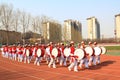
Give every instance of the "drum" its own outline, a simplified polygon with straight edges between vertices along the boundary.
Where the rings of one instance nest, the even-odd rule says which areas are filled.
[[[93,53],[97,56],[100,55],[102,51],[100,47],[94,47],[94,49],[95,53]]]
[[[107,52],[106,48],[102,46],[101,49],[102,50],[101,54],[105,54]]]
[[[83,49],[76,49],[74,53],[75,56],[78,56],[78,60],[81,60],[83,57],[84,59],[85,53]]]
[[[58,49],[57,48],[53,48],[52,52],[50,53],[55,57],[59,56],[58,55]]]
[[[70,55],[70,49],[69,48],[65,48],[64,51],[64,55],[67,57],[71,56]]]
[[[87,53],[89,56],[93,55],[94,51],[92,47],[89,46],[85,48],[86,55]]]
[[[29,49],[26,49],[26,56],[29,56],[30,54],[30,53]]]
[[[38,58],[39,57],[41,56],[41,49],[38,49],[36,53]]]

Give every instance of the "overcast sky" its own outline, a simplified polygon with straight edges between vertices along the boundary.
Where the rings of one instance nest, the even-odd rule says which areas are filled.
[[[86,19],[90,17],[95,16],[98,20],[100,24],[101,34],[102,35],[104,35],[104,37],[114,37],[114,32],[115,24],[114,19],[115,21],[115,15],[120,13],[120,0],[0,0],[0,3],[4,3],[11,4],[15,7],[13,8],[16,9],[18,8],[32,14],[33,16],[44,15],[45,15],[61,22],[62,23],[67,19],[79,20],[82,24],[82,32],[83,38],[87,38],[87,23]]]

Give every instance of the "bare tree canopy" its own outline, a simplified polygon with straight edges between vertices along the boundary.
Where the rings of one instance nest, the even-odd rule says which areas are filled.
[[[0,29],[4,30],[6,31],[6,35],[4,36],[6,36],[6,40],[5,40],[8,45],[10,40],[9,39],[11,38],[9,33],[10,33],[9,31],[21,32],[21,37],[22,35],[21,39],[19,38],[18,38],[17,34],[14,34],[14,35],[16,42],[20,42],[19,39],[21,40],[22,38],[23,42],[24,44],[25,42],[26,31],[27,32],[31,30],[33,33],[36,33],[40,35],[41,38],[41,34],[43,37],[43,30],[44,26],[43,28],[43,23],[49,22],[56,23],[54,24],[59,23],[55,20],[54,20],[51,18],[45,15],[40,16],[38,15],[34,17],[30,14],[24,11],[22,11],[18,9],[15,10],[12,5],[4,4],[0,4]],[[52,34],[59,34],[56,32],[54,33]]]

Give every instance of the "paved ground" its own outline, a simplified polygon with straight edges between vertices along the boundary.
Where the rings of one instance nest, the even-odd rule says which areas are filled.
[[[82,69],[84,70],[79,69],[79,72],[68,71],[67,67],[62,67],[58,65],[56,69],[50,68],[48,68],[45,62],[42,62],[40,66],[37,66],[33,65],[33,61],[31,64],[26,64],[22,63],[24,62],[20,63],[16,61],[12,61],[8,59],[4,58],[3,59],[0,55],[0,80],[28,80],[26,79],[31,80],[120,80],[120,56],[114,56],[102,55],[101,58],[101,64],[98,64],[100,65],[90,67],[90,69]]]

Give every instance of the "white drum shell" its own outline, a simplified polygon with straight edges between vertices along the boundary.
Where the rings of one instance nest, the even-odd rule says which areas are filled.
[[[81,60],[83,57],[84,59],[85,53],[83,49],[76,49],[74,53],[75,56],[78,56],[78,60]]]
[[[55,57],[59,56],[58,55],[58,49],[57,48],[53,48],[52,52],[50,53]]]
[[[70,55],[70,48],[65,48],[64,51],[64,55],[67,57],[71,56]]]
[[[86,54],[90,54],[88,55],[90,56],[94,54],[94,51],[92,47],[89,46],[85,48],[85,49]]]
[[[30,54],[30,53],[29,49],[26,49],[26,56],[29,56]]]
[[[94,54],[97,56],[100,55],[102,51],[100,47],[94,47],[94,52],[95,50]]]
[[[102,52],[101,54],[105,54],[107,52],[106,48],[102,46],[101,48]]]
[[[41,49],[37,49],[37,53],[36,53],[39,58],[41,55]]]

